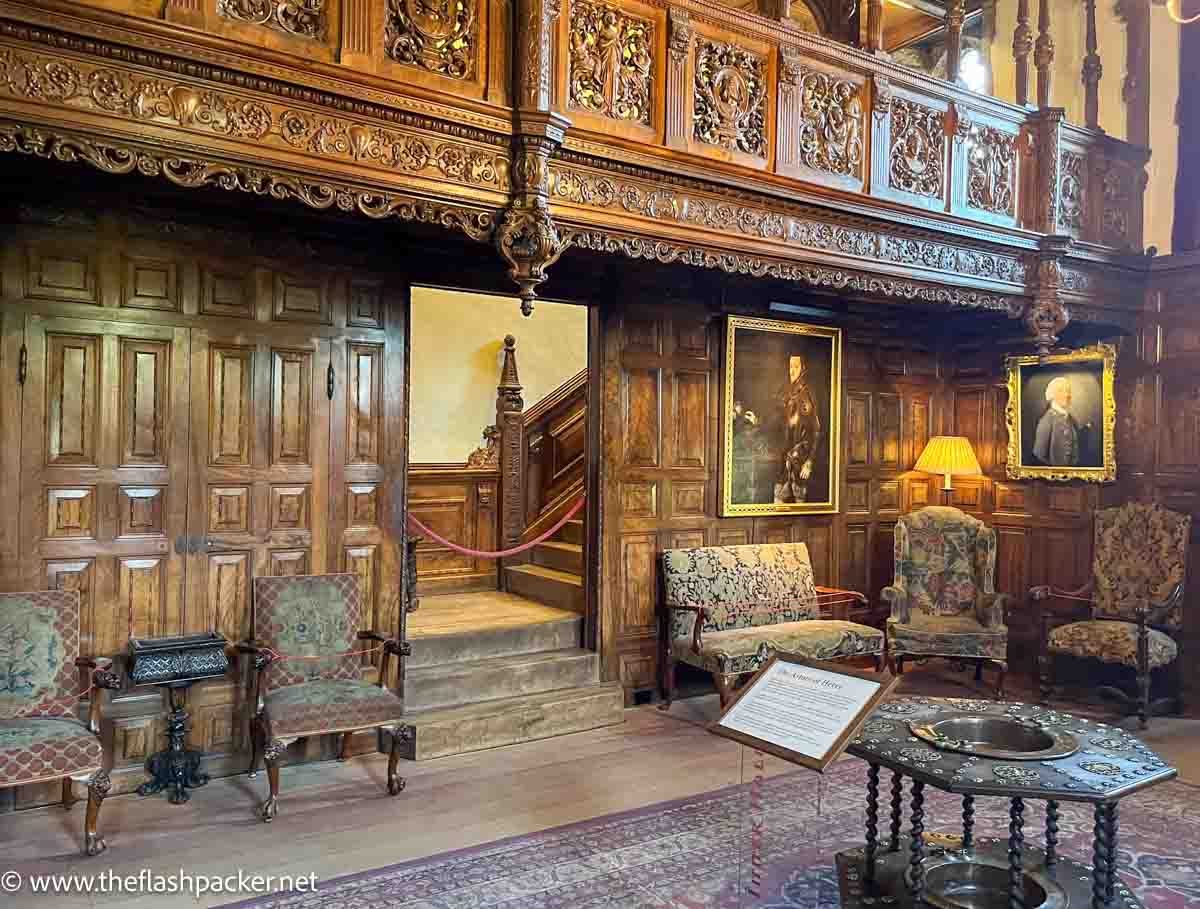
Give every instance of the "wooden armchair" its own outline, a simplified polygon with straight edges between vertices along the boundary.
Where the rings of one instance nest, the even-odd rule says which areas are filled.
[[[374,631],[358,631],[361,614],[361,598],[356,574],[335,574],[319,576],[261,577],[254,580],[253,625],[255,638],[239,648],[253,658],[253,700],[255,711],[251,721],[252,755],[248,775],[256,775],[260,755],[265,759],[271,793],[259,812],[266,823],[276,817],[280,784],[279,763],[288,744],[313,735],[343,734],[341,756],[345,760],[348,738],[356,731],[382,727],[392,738],[388,769],[388,792],[395,797],[406,784],[396,772],[402,743],[411,738],[412,728],[403,722],[403,700],[386,686],[389,657],[407,657],[410,645]],[[362,655],[373,650],[383,650],[378,686],[363,680]],[[374,642],[376,647],[363,648],[356,642]]]
[[[65,809],[74,805],[73,782],[80,782],[89,788],[83,851],[91,857],[104,851],[107,845],[97,829],[100,807],[111,786],[100,737],[101,690],[119,688],[119,678],[97,660],[78,656],[80,603],[78,591],[51,591],[0,594],[0,788],[62,780],[62,802]],[[77,719],[77,702],[89,695],[89,717],[86,725]],[[84,670],[90,678],[82,685],[79,677]]]
[[[1075,591],[1039,585],[1030,591],[1031,598],[1041,604],[1041,648],[1038,660],[1040,690],[1044,702],[1054,693],[1054,655],[1062,654],[1133,669],[1137,694],[1131,695],[1117,686],[1101,686],[1098,690],[1134,708],[1144,729],[1150,715],[1178,708],[1178,694],[1151,701],[1152,673],[1176,662],[1179,652],[1178,637],[1183,626],[1184,585],[1191,518],[1153,503],[1130,503],[1094,512],[1093,579]],[[1046,608],[1051,599],[1063,604],[1052,610]]]

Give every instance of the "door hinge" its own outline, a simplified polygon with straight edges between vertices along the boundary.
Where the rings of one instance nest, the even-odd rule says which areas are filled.
[[[19,352],[17,377],[19,384],[23,386],[26,380],[28,368],[28,351],[26,345],[22,344]]]
[[[327,386],[326,390],[328,399],[332,400],[334,396],[335,382],[335,373],[334,366],[330,364],[327,370]]]

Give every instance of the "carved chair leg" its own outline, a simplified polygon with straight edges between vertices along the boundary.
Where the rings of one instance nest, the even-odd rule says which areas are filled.
[[[74,795],[73,782],[70,777],[65,777],[62,781],[61,803],[64,810],[70,810],[77,800]]]
[[[893,669],[893,674],[899,676],[904,674],[904,654],[896,654],[892,657]]]
[[[85,823],[85,854],[89,856],[95,856],[105,851],[107,846],[105,841],[98,831],[98,818],[102,803],[111,788],[111,780],[107,770],[100,770],[88,782],[88,799]]]
[[[390,733],[392,741],[389,757],[388,768],[388,791],[390,796],[397,796],[406,786],[406,780],[399,775],[397,771],[403,743],[411,740],[414,732],[413,727],[405,725],[391,728]]]
[[[264,733],[261,716],[255,715],[250,721],[251,757],[247,773],[247,777],[254,778],[258,775],[259,764],[263,751],[263,743]]]
[[[1140,729],[1145,730],[1148,726],[1148,719],[1150,711],[1151,671],[1147,669],[1138,669],[1137,678],[1137,687],[1138,691],[1137,702],[1137,713]]]
[[[721,708],[724,709],[728,704],[732,696],[735,677],[734,675],[718,673],[714,672],[712,675],[719,694]]]
[[[659,705],[661,710],[666,711],[670,709],[674,698],[676,686],[676,662],[673,657],[668,655],[666,659],[664,671],[664,680],[663,703]]]
[[[273,740],[264,748],[264,754],[270,790],[269,798],[263,804],[260,809],[260,817],[265,822],[271,822],[277,815],[278,796],[280,787],[280,771],[279,762],[283,755],[288,743],[280,740]]]
[[[996,700],[1003,700],[1005,696],[1005,684],[1008,666],[1006,661],[994,661],[998,671],[998,676],[996,686]],[[981,660],[980,666],[983,665]]]

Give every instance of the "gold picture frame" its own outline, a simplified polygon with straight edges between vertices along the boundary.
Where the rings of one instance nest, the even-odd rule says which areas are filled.
[[[722,461],[721,516],[748,516],[838,513],[839,501],[841,437],[842,336],[839,328],[740,316],[728,316],[726,326],[721,443]]]
[[[1008,396],[1006,419],[1008,434],[1007,476],[1014,479],[1077,480],[1106,483],[1116,479],[1116,421],[1115,382],[1116,348],[1111,344],[1100,344],[1076,351],[1046,357],[1024,356],[1007,358]]]

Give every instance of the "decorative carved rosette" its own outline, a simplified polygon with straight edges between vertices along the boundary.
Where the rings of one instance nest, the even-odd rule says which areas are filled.
[[[477,0],[388,0],[385,21],[385,46],[388,56],[394,60],[454,79],[471,79],[474,75],[478,41]]]
[[[653,49],[655,45],[654,25],[651,21],[631,15],[604,1],[590,2],[579,0],[571,5],[569,76],[569,106],[619,120],[651,125]]]
[[[856,82],[816,70],[801,69],[797,76],[800,98],[799,152],[802,163],[812,169],[838,175],[860,177],[864,157],[863,128],[863,107],[860,95],[861,88]]]
[[[704,38],[696,43],[693,136],[702,143],[763,158],[767,156],[766,128],[765,123],[767,62],[763,57],[737,45]]]
[[[943,195],[944,187],[946,136],[946,113],[900,97],[891,99],[891,145],[889,153],[889,182],[893,188],[916,195],[939,198]]]
[[[325,0],[217,0],[216,8],[218,15],[232,20],[269,27],[297,37],[316,40],[323,39],[326,29],[326,17]]]

